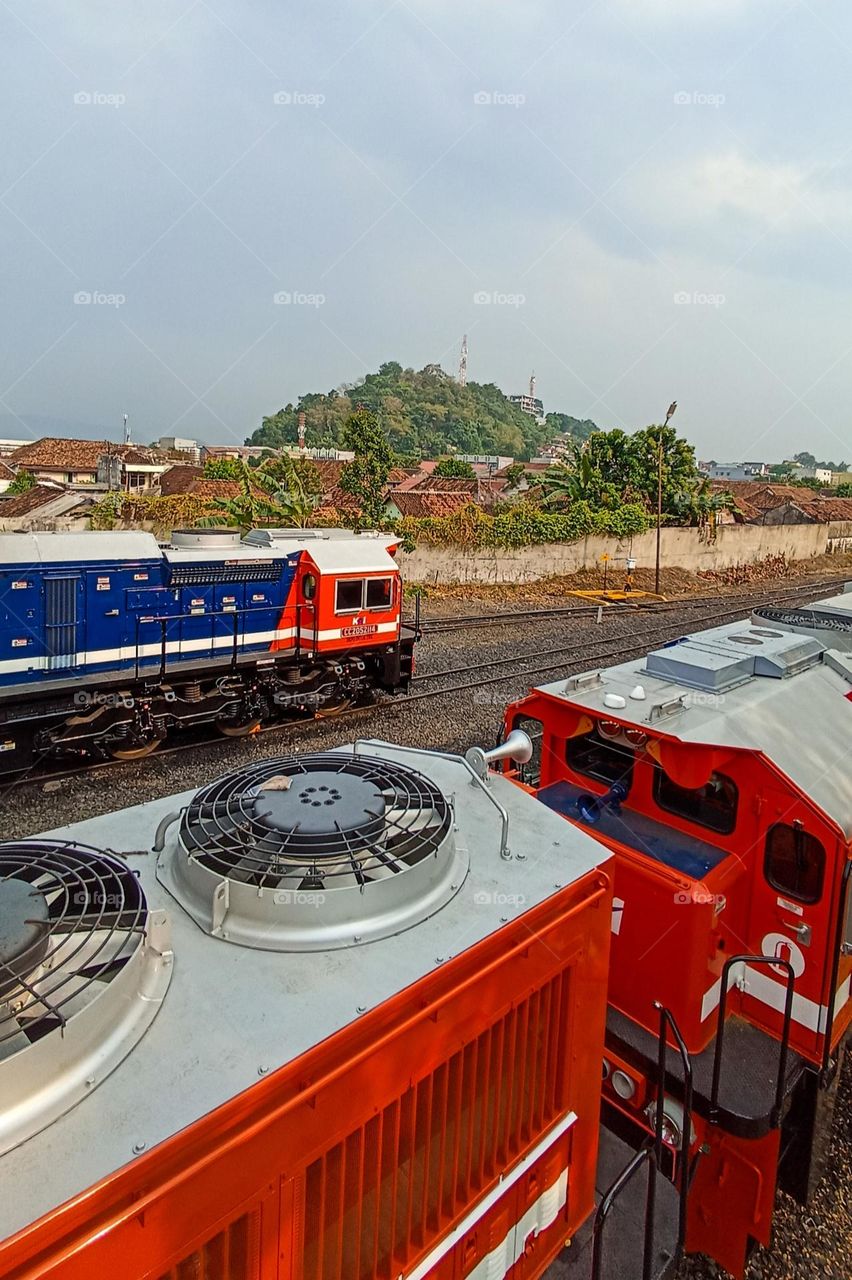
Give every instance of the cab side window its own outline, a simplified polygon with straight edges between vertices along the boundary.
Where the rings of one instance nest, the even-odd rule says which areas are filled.
[[[336,585],[336,603],[335,607],[337,613],[358,612],[362,607],[364,580],[359,578],[354,580],[339,580]]]
[[[391,607],[392,593],[392,581],[389,577],[366,580],[366,605],[368,609],[386,610]]]
[[[685,788],[672,781],[658,765],[655,770],[653,789],[654,799],[660,808],[717,833],[728,834],[734,830],[736,820],[738,793],[735,783],[727,776],[714,771],[706,784],[697,788]]]
[[[800,823],[777,823],[770,827],[766,837],[764,867],[765,876],[770,885],[785,895],[805,903],[814,903],[821,897],[823,885],[826,857],[824,846],[817,838],[805,832]]]

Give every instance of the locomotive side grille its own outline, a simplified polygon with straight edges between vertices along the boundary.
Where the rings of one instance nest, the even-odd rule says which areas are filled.
[[[307,1168],[302,1280],[394,1280],[413,1259],[436,1242],[506,1168],[536,1141],[565,1109],[563,1086],[569,979],[565,972],[558,974]]]
[[[185,1256],[170,1269],[159,1276],[157,1280],[258,1280],[260,1273],[260,1235],[261,1219],[259,1210],[244,1215],[215,1235],[196,1250]]]
[[[64,669],[73,666],[76,650],[77,614],[76,606],[78,579],[75,575],[45,578],[45,630],[48,670]]]
[[[233,566],[172,566],[169,585],[173,587],[188,585],[217,585],[227,583],[258,581],[277,581],[281,575],[281,566],[272,564],[257,564],[247,563]]]

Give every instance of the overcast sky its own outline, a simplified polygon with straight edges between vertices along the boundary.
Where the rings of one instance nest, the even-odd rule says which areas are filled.
[[[680,401],[676,424],[705,458],[753,460],[808,449],[823,458],[852,458],[852,132],[852,14],[847,0],[465,0],[349,0],[345,3],[217,0],[0,0],[0,73],[6,125],[0,165],[3,319],[0,353],[0,426],[4,435],[38,436],[48,423],[76,434],[116,433],[126,410],[139,441],[173,433],[219,442],[243,438],[268,414],[303,392],[351,382],[386,359],[455,370],[462,333],[469,334],[469,377],[523,391],[533,368],[545,407],[631,429],[660,419],[672,397]]]

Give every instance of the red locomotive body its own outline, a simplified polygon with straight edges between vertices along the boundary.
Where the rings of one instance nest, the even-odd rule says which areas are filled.
[[[639,1147],[652,1130],[656,1103],[658,1003],[671,1013],[682,1037],[682,1054],[669,1050],[666,1072],[667,1167],[690,1183],[685,1248],[706,1253],[741,1276],[751,1239],[768,1244],[777,1180],[805,1201],[819,1175],[830,1126],[838,1065],[852,1022],[852,893],[849,888],[852,826],[852,789],[843,760],[849,729],[851,663],[845,653],[828,651],[818,626],[804,634],[768,627],[758,619],[691,636],[635,662],[545,685],[508,709],[507,727],[523,729],[537,740],[535,758],[511,776],[571,822],[593,831],[613,853],[614,914],[604,1075],[604,1119]]]
[[[593,1211],[611,907],[605,851],[501,779],[484,780],[461,760],[371,743],[321,756],[268,761],[187,795],[67,828],[58,838],[0,847],[0,880],[12,908],[24,883],[51,930],[27,995],[14,992],[15,1022],[0,1073],[19,1100],[1,1119],[0,1275],[11,1280],[398,1280],[539,1276]],[[100,1047],[74,1074],[82,1027],[98,1008],[101,1031],[141,1000],[157,1016],[106,1070]],[[71,857],[84,890],[77,914],[59,910],[48,868]],[[65,1031],[42,1018],[48,999],[60,1014],[63,983],[72,987]],[[34,936],[14,926],[16,972]],[[142,947],[146,967],[111,1001]],[[44,1066],[46,1089],[29,1094],[29,1080]]]

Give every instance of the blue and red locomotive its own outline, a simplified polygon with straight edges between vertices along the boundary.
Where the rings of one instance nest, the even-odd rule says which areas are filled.
[[[37,760],[62,756],[136,758],[155,750],[171,731],[209,723],[228,736],[241,736],[276,716],[319,713],[407,687],[412,672],[414,632],[401,626],[401,585],[393,537],[336,530],[267,530],[241,536],[230,530],[177,530],[166,546],[144,532],[6,535],[0,553],[0,771],[9,772],[30,767]]]

